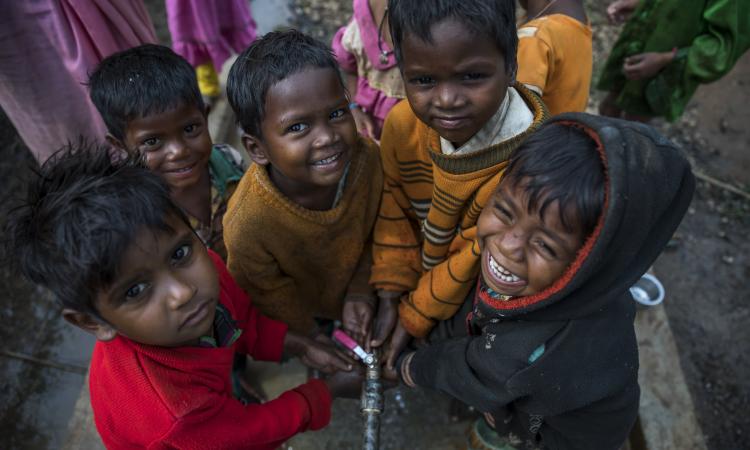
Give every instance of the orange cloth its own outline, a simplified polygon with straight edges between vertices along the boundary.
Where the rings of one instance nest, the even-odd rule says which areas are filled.
[[[517,81],[534,88],[538,88],[551,115],[567,112],[583,112],[587,104],[592,74],[592,28],[571,17],[561,14],[551,14],[530,21],[518,28],[519,41],[517,57],[518,61]]]
[[[373,141],[362,139],[354,150],[342,196],[336,207],[323,211],[309,210],[295,203],[278,191],[269,178],[266,168],[253,164],[242,179],[230,201],[224,220],[224,237],[228,254],[227,263],[229,270],[240,286],[250,294],[256,306],[266,315],[286,323],[294,330],[305,333],[312,331],[316,325],[314,318],[340,319],[344,298],[349,295],[373,295],[368,283],[371,235],[377,213],[382,189],[382,167],[377,146]]]
[[[446,156],[440,152],[439,135],[416,118],[408,102],[401,102],[391,111],[385,122],[381,145],[385,183],[380,211],[374,230],[373,264],[370,282],[378,289],[409,292],[402,300],[399,310],[400,321],[413,337],[424,337],[436,321],[448,319],[455,313],[476,281],[479,251],[475,238],[477,218],[500,179],[506,166],[508,157],[546,118],[546,109],[536,94],[517,83],[515,87],[533,114],[534,120],[527,130],[507,141],[467,154]]]

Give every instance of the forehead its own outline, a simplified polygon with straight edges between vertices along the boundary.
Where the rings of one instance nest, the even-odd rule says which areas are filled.
[[[477,33],[462,22],[453,18],[448,18],[432,25],[430,29],[430,40],[424,40],[415,34],[407,32],[404,34],[401,46],[404,68],[411,65],[430,66],[454,65],[473,60],[489,60],[493,62],[504,61],[504,56],[491,36],[484,33]]]
[[[338,75],[332,68],[307,68],[299,72],[294,73],[272,85],[267,92],[265,101],[266,109],[266,115],[281,114],[290,110],[301,111],[312,110],[325,104],[335,103],[345,98],[345,91]]]
[[[131,134],[146,131],[150,131],[162,129],[169,129],[177,126],[182,127],[186,121],[199,119],[205,115],[196,104],[189,104],[184,102],[176,106],[168,108],[162,111],[154,112],[144,116],[136,117],[128,121],[127,128],[127,133]]]
[[[569,236],[576,239],[580,237],[582,233],[579,214],[573,201],[564,206],[557,199],[551,200],[549,192],[544,190],[538,191],[534,197],[524,180],[518,181],[508,178],[504,178],[492,196],[497,200],[504,200],[512,202],[520,214],[526,215],[544,225],[545,228],[562,236]]]
[[[186,235],[192,234],[191,230],[185,222],[175,214],[169,214],[164,220],[164,228],[156,227],[142,226],[138,229],[130,243],[126,248],[121,259],[118,272],[121,277],[131,273],[137,272],[158,263],[162,263],[162,255],[171,250],[173,245],[181,238]]]

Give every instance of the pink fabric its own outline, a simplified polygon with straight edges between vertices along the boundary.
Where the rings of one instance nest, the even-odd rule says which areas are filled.
[[[173,50],[182,56],[194,67],[211,61],[218,72],[223,64],[233,52],[240,53],[256,38],[256,25],[251,15],[247,0],[166,0],[168,26],[171,34]]]
[[[115,52],[149,42],[156,42],[155,34],[142,0],[25,0],[5,3],[0,19],[0,105],[13,123],[19,134],[39,162],[43,162],[58,148],[79,136],[95,139],[104,138],[106,129],[98,113],[90,101],[85,85],[89,74],[103,58]]]
[[[396,60],[391,48],[386,41],[381,42],[381,46],[384,51],[390,52],[385,63],[381,63],[380,58],[381,52],[378,46],[378,28],[369,8],[368,0],[353,0],[353,20],[357,21],[365,51],[365,53],[375,69],[380,70],[386,70],[396,66]],[[387,113],[402,99],[387,97],[383,92],[371,87],[365,78],[358,76],[357,91],[354,101],[367,110],[375,120],[377,129],[375,133],[379,136]],[[357,71],[356,57],[344,49],[341,42],[346,26],[338,30],[333,39],[332,48],[338,62],[342,69],[348,72],[353,73]]]

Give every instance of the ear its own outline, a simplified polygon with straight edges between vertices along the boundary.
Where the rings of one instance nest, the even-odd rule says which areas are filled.
[[[252,161],[259,165],[264,166],[268,165],[270,161],[267,156],[266,148],[261,139],[243,132],[242,141],[244,147]]]
[[[63,317],[66,321],[79,328],[93,335],[100,341],[109,341],[115,338],[117,332],[114,328],[97,318],[88,313],[78,311],[68,308],[64,308],[62,312]]]

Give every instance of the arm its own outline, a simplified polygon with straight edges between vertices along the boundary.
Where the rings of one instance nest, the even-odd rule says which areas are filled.
[[[354,274],[347,288],[342,314],[343,329],[362,346],[367,347],[372,328],[372,322],[376,307],[376,299],[372,287],[368,284],[372,265],[372,248],[371,243],[366,243]]]
[[[323,381],[312,380],[282,394],[278,398],[263,404],[251,404],[244,407],[239,401],[226,396],[216,395],[206,401],[203,406],[180,418],[158,444],[160,448],[246,448],[255,446],[274,447],[298,433],[322,428],[330,422],[331,406],[331,394]]]

